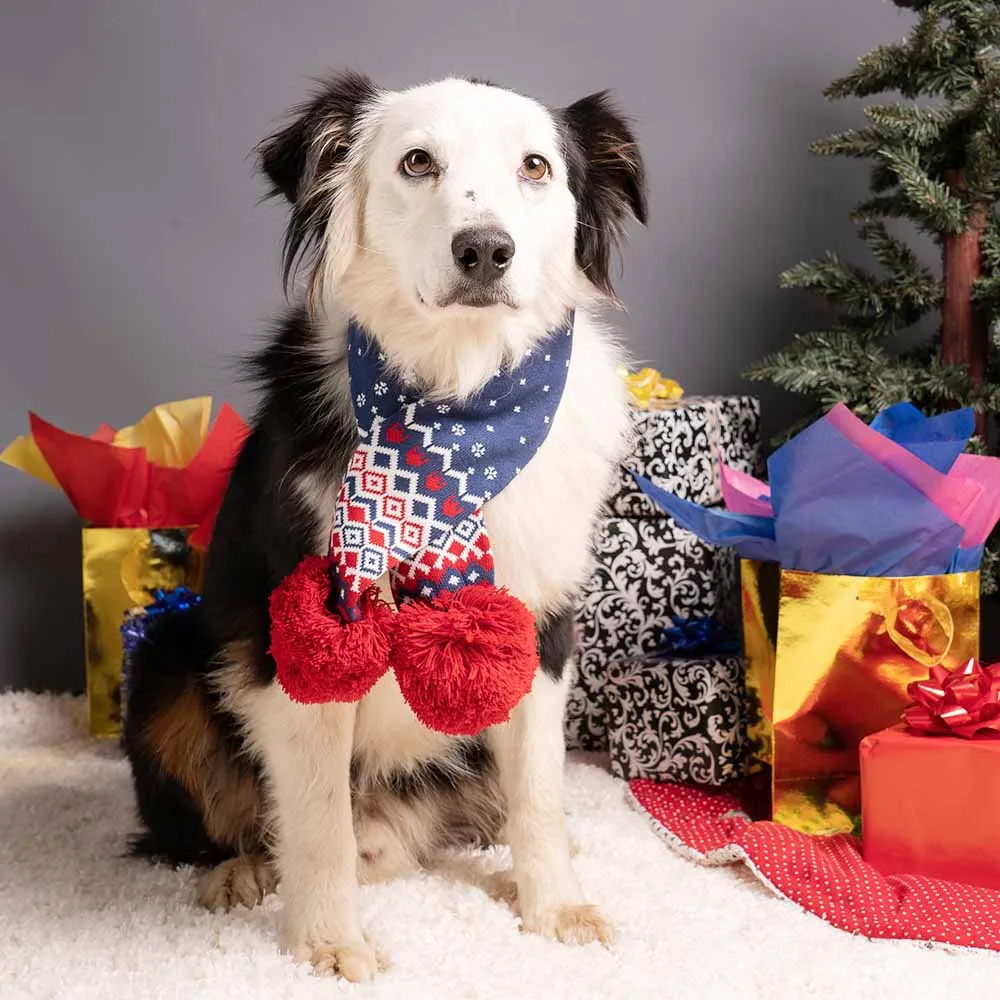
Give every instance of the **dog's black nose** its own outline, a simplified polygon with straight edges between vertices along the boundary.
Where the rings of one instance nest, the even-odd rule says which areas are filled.
[[[515,253],[515,243],[508,233],[496,227],[474,227],[458,231],[452,241],[452,250],[455,261],[461,271],[469,277],[483,284],[488,284],[498,279],[509,266]]]

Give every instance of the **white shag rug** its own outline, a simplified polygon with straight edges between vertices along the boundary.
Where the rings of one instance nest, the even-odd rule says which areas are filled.
[[[1000,955],[965,953],[850,937],[770,894],[740,868],[704,869],[671,853],[624,800],[624,786],[597,767],[574,760],[567,769],[569,823],[581,850],[574,863],[587,893],[617,923],[620,939],[613,952],[594,945],[579,950],[520,934],[512,913],[475,888],[429,876],[362,890],[368,933],[393,962],[376,982],[356,987],[316,977],[278,952],[275,942],[276,898],[255,910],[213,915],[195,908],[192,871],[154,868],[122,856],[134,820],[128,769],[116,746],[97,744],[83,734],[84,704],[71,696],[0,695],[0,1000],[36,998],[127,1000],[275,1000],[337,996],[415,1000],[714,1000],[832,998],[864,1000],[994,994],[1000,974]]]

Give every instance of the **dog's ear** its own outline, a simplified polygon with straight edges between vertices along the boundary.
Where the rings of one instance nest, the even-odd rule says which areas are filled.
[[[271,185],[268,193],[270,197],[283,196],[290,203],[295,204],[300,184],[305,174],[312,132],[314,128],[312,106],[299,110],[298,115],[289,125],[261,142],[256,150],[260,170],[267,178]]]
[[[644,163],[630,124],[611,102],[607,92],[600,92],[584,98],[557,113],[563,132],[569,187],[577,202],[576,256],[578,264],[592,284],[609,296],[615,297],[610,274],[612,254],[621,244],[626,219],[630,215],[644,225],[647,221],[647,211]]]
[[[256,148],[260,170],[270,180],[272,196],[282,195],[292,204],[299,202],[310,179],[309,173],[315,174],[319,167],[333,167],[337,157],[344,158],[360,118],[378,95],[378,90],[368,77],[354,72],[347,72],[324,82],[312,99],[292,110],[290,124],[262,141]],[[321,165],[319,153],[326,160]],[[321,141],[322,149],[316,147]]]
[[[311,100],[294,110],[289,124],[260,143],[256,150],[260,169],[270,183],[269,195],[285,197],[292,206],[284,247],[284,273],[286,284],[303,257],[315,255],[315,266],[310,284],[311,296],[319,281],[340,280],[358,241],[357,222],[361,194],[358,178],[357,147],[363,136],[365,119],[381,93],[368,77],[350,71],[325,82]]]

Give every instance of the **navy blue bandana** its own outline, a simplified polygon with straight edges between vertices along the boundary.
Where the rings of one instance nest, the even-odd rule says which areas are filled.
[[[385,356],[364,329],[352,321],[348,335],[350,387],[361,441],[350,462],[340,490],[330,548],[339,573],[339,608],[347,621],[361,617],[360,596],[388,571],[396,599],[431,599],[441,591],[494,580],[493,561],[482,515],[483,504],[500,493],[530,461],[548,434],[566,383],[572,348],[572,317],[567,326],[552,332],[513,369],[501,368],[476,395],[460,402],[434,402],[420,396],[419,389],[401,384],[388,370]]]

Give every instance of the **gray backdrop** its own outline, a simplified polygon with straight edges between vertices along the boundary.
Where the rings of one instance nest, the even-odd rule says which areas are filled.
[[[29,408],[66,428],[88,432],[100,422],[129,423],[156,402],[205,393],[227,398],[246,414],[251,400],[234,379],[233,359],[250,345],[282,302],[278,277],[281,209],[257,203],[262,190],[246,154],[289,106],[302,98],[311,76],[349,64],[388,87],[403,86],[451,74],[485,76],[557,104],[609,86],[636,120],[650,176],[651,227],[633,235],[619,288],[630,314],[622,320],[635,353],[678,378],[690,392],[746,391],[740,373],[749,362],[821,319],[820,309],[802,294],[777,290],[777,273],[802,257],[830,248],[858,254],[847,213],[866,183],[862,165],[814,161],[805,150],[810,139],[860,120],[857,106],[825,104],[821,88],[873,45],[903,36],[908,20],[884,0],[504,0],[493,4],[427,0],[33,0],[3,4],[0,13],[0,324],[0,445],[24,430]],[[61,493],[0,466],[0,685],[79,689],[83,683],[77,522]],[[776,428],[791,413],[789,399],[763,392],[767,428]]]

